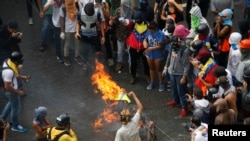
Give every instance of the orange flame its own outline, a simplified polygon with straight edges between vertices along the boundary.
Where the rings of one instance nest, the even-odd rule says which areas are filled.
[[[102,98],[105,102],[107,106],[107,108],[103,110],[103,111],[95,121],[93,126],[94,126],[96,132],[100,132],[101,128],[103,127],[103,123],[104,121],[107,123],[111,123],[120,119],[119,115],[116,111],[110,110],[113,108],[111,107],[117,106],[117,104],[116,100],[125,100],[129,102],[131,102],[125,93],[125,89],[120,87],[116,82],[112,80],[111,76],[104,70],[104,65],[99,62],[96,59],[96,69],[94,73],[91,78],[92,82],[92,85],[96,85],[97,87],[98,88],[93,91],[96,93],[101,92],[102,96]]]

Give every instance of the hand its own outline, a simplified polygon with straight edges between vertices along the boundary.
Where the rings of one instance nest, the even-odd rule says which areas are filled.
[[[162,76],[166,76],[167,74],[167,69],[168,71],[167,67],[164,67],[163,71],[162,72]]]
[[[186,98],[188,102],[191,102],[192,100],[192,96],[190,94],[186,94]]]
[[[20,90],[19,88],[18,93],[20,96],[26,96],[26,92],[24,90]]]
[[[198,75],[199,79],[203,79],[202,78],[204,74],[204,72],[199,72]]]
[[[101,44],[104,44],[105,42],[105,37],[103,36],[101,36]]]
[[[60,37],[63,41],[65,38],[65,33],[63,32],[60,33]]]
[[[22,33],[20,32],[13,32],[12,34],[11,32],[11,37],[16,38]]]
[[[185,84],[186,82],[186,78],[184,77],[182,77],[180,81],[180,84]]]
[[[248,85],[246,81],[244,81],[242,86],[243,88],[247,88]]]
[[[75,38],[78,40],[82,37],[80,35],[77,31],[75,34]]]
[[[136,96],[134,92],[135,91],[130,91],[128,94],[128,96],[132,97]]]
[[[43,18],[44,17],[44,13],[45,12],[41,11],[39,13],[40,18]]]

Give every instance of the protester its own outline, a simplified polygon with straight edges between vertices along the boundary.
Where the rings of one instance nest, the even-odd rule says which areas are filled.
[[[237,116],[234,110],[229,108],[227,100],[222,98],[220,98],[216,100],[213,104],[215,110],[217,115],[216,115],[214,124],[217,125],[232,125],[236,124],[237,120]]]
[[[6,122],[2,119],[0,119],[0,141],[7,141],[8,139],[8,132],[10,128],[10,124],[7,122]]]
[[[47,129],[47,135],[49,140],[67,141],[78,141],[77,135],[76,135],[71,126],[70,118],[68,114],[66,113],[62,113],[64,114],[60,114],[56,119],[57,126],[56,127],[52,127]]]
[[[20,74],[19,71],[18,67],[23,64],[23,56],[21,53],[17,52],[13,52],[10,57],[7,61],[3,63],[3,67],[10,67],[2,71],[2,76],[4,81],[5,95],[8,99],[9,100],[6,104],[0,116],[4,120],[6,120],[10,112],[11,114],[11,119],[12,123],[11,128],[12,131],[22,132],[26,132],[27,130],[26,128],[22,127],[19,123],[20,106],[21,104],[20,97],[22,96],[26,96],[26,92],[22,89],[19,88],[17,79],[19,78],[23,80],[27,80],[31,77],[29,76]]]
[[[128,48],[129,54],[129,62],[130,68],[129,68],[131,73],[130,80],[130,84],[135,84],[136,82],[138,63],[138,59],[141,59],[143,64],[143,72],[146,78],[147,83],[149,80],[150,75],[149,68],[146,56],[144,54],[145,49],[143,45],[143,41],[148,30],[148,25],[146,21],[145,22],[145,17],[143,17],[143,13],[140,11],[136,11],[134,15],[134,21],[128,19],[126,25],[128,28],[129,26],[132,31],[129,35],[127,39],[126,38],[126,43],[129,49]]]
[[[19,31],[19,27],[17,21],[13,20],[11,20],[4,24],[0,31],[0,43],[1,47],[0,51],[0,55],[1,61],[0,59],[1,66],[6,59],[10,57],[12,52],[16,51],[21,52],[20,46],[19,44],[21,41],[23,37],[23,33]]]
[[[44,15],[43,9],[41,3],[42,0],[26,0],[26,1],[28,16],[29,20],[28,18],[28,23],[29,25],[33,25],[33,8],[39,8],[35,10],[40,13],[39,14],[40,17],[43,17]],[[35,4],[33,3],[34,1],[35,3]]]
[[[35,116],[32,122],[33,127],[35,131],[35,132],[34,140],[32,141],[47,141],[47,128],[50,128],[50,123],[46,116],[47,116],[47,108],[43,106],[39,106],[39,107],[35,109]]]
[[[85,57],[89,57],[86,55],[93,55],[89,53],[93,51],[97,57],[101,57],[102,55],[101,43],[102,44],[106,43],[105,42],[104,24],[105,20],[102,10],[101,11],[98,7],[94,7],[94,3],[90,2],[86,4],[85,4],[84,8],[78,13],[77,18],[77,22],[76,29],[75,38],[80,40],[84,43],[87,43],[91,45],[91,50],[85,50],[89,48],[85,47],[84,54],[85,52]],[[100,28],[101,34],[98,33],[98,27]]]
[[[219,50],[218,61],[218,65],[223,66],[226,68],[228,63],[228,58],[230,47],[229,42],[229,38],[231,34],[233,29],[232,29],[233,24],[232,19],[233,11],[230,9],[224,9],[224,10],[220,12],[216,18],[214,29],[214,34],[217,39],[220,40],[219,45],[218,43]]]
[[[186,46],[185,43],[185,39],[186,37],[189,33],[189,31],[184,25],[180,24],[175,27],[174,33],[173,35],[175,36],[172,42],[172,49],[167,59],[164,69],[167,69],[169,73],[170,77],[171,85],[171,91],[173,100],[167,102],[167,106],[174,106],[178,104],[181,104],[181,110],[179,116],[183,117],[187,116],[187,102],[185,96],[187,92],[187,77],[190,66],[189,57],[189,50]]]
[[[242,104],[243,118],[250,117],[250,104],[249,106],[250,100],[250,68],[246,68],[243,72],[243,79],[244,79],[241,91],[242,91]]]
[[[129,96],[133,98],[137,106],[137,110],[134,116],[132,118],[129,109],[123,109],[121,112],[120,116],[120,120],[122,125],[117,131],[115,137],[115,141],[140,141],[140,139],[138,125],[141,115],[143,108],[143,107],[140,101],[137,97],[135,93],[132,91],[128,93]]]
[[[47,1],[43,8],[44,12],[45,12],[51,7],[53,7],[52,19],[54,36],[55,46],[55,50],[56,58],[59,63],[63,63],[64,61],[63,62],[63,57],[61,48],[62,46],[62,42],[61,44],[62,40],[60,38],[61,29],[60,16],[60,11],[62,7],[63,2],[60,0],[56,1],[52,0],[47,0]]]
[[[172,18],[175,22],[176,23],[178,24],[184,20],[183,10],[184,11],[182,4],[182,0],[167,0],[161,12],[161,19],[165,21],[165,23],[168,18]]]
[[[53,26],[52,17],[52,12],[53,8],[51,7],[46,11],[45,11],[43,16],[41,17],[42,19],[42,23],[41,36],[41,40],[40,49],[39,47],[40,52],[43,52],[48,46],[48,42],[51,37],[54,37],[52,36],[53,34],[53,28],[52,24]],[[48,0],[39,0],[42,1],[41,4],[43,8],[47,1]]]
[[[149,65],[150,75],[150,82],[148,86],[147,87],[148,90],[151,90],[154,86],[155,72],[155,70],[158,77],[159,84],[159,88],[158,91],[161,92],[165,90],[165,85],[163,84],[162,69],[163,62],[164,56],[164,48],[165,36],[163,32],[157,28],[157,23],[153,21],[148,26],[148,30],[146,34],[145,38],[143,42],[145,50],[144,53],[146,55],[148,64]]]
[[[70,47],[74,48],[74,61],[79,65],[83,65],[83,62],[80,57],[80,41],[74,37],[76,30],[77,16],[76,18],[77,12],[76,4],[75,0],[66,0],[64,3],[65,6],[63,8],[62,7],[60,12],[61,28],[60,38],[63,40],[64,40],[63,54],[64,58],[64,65],[66,66],[70,66],[71,64],[70,58],[71,58],[69,54],[70,54]]]
[[[201,118],[198,116],[192,116],[191,119],[191,127],[193,128],[190,128],[191,136],[191,141],[208,141],[208,125],[204,123],[201,122]]]

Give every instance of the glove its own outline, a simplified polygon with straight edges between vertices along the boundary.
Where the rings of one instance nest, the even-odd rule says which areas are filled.
[[[63,41],[65,38],[65,33],[63,32],[60,33],[60,37]]]
[[[164,70],[162,72],[162,76],[166,76],[167,74],[167,67],[164,67]]]

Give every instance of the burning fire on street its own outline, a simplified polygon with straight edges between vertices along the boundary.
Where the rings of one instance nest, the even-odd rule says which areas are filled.
[[[102,98],[106,105],[106,106],[103,111],[98,117],[95,121],[93,126],[96,132],[100,132],[103,126],[103,124],[104,122],[109,123],[111,123],[119,120],[120,117],[118,112],[112,109],[117,106],[119,100],[120,101],[124,101],[128,103],[130,103],[130,99],[127,96],[125,89],[120,87],[105,70],[105,69],[104,65],[96,60],[96,66],[95,71],[91,78],[92,82],[93,83],[91,84],[96,86],[96,89],[94,91],[96,94],[100,93],[102,94]]]

